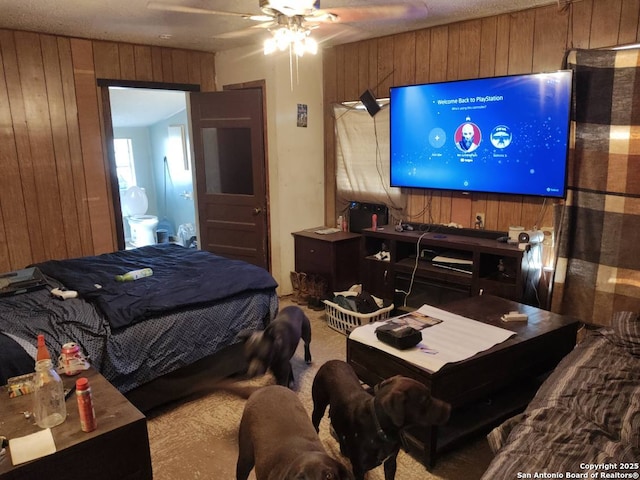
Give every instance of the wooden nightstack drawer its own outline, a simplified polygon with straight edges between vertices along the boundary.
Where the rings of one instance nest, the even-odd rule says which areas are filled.
[[[360,247],[360,234],[341,232],[322,235],[314,232],[325,227],[319,227],[312,229],[293,233],[295,245],[295,271],[323,276],[327,280],[329,292],[345,290],[360,281],[359,266],[361,254]]]

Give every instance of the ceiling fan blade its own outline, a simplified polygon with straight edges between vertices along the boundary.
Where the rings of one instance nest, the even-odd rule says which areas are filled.
[[[148,9],[164,11],[168,11],[182,13],[208,14],[213,15],[221,15],[239,17],[256,21],[271,21],[273,17],[264,14],[260,15],[256,15],[245,13],[222,11],[186,6],[168,4],[154,1],[150,1],[146,4]]]
[[[253,35],[261,32],[275,25],[275,22],[269,22],[256,25],[243,29],[224,33],[215,35],[213,38],[220,39],[229,39],[240,38],[246,36]]]
[[[426,18],[428,13],[426,5],[422,4],[402,4],[374,5],[330,8],[326,10],[320,9],[317,10],[311,15],[305,18],[312,22],[328,22],[326,23],[338,22],[379,21],[403,19],[414,19]]]

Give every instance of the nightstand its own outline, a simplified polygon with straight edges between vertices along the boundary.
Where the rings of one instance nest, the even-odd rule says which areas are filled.
[[[359,268],[361,253],[361,234],[346,232],[339,232],[328,234],[319,234],[314,232],[327,227],[318,227],[293,233],[295,245],[295,271],[319,275],[327,279],[329,292],[346,290],[360,281]]]

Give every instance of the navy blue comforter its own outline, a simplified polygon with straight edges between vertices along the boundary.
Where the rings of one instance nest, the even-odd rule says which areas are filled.
[[[113,329],[122,328],[155,315],[194,306],[203,305],[232,296],[242,291],[274,289],[278,284],[268,271],[243,261],[227,259],[202,250],[189,249],[173,244],[159,244],[134,249],[95,256],[64,260],[52,260],[35,265],[45,274],[58,280],[71,290],[76,290],[82,298],[94,304],[105,316]],[[119,282],[115,280],[116,275],[147,267],[153,270],[152,276],[128,282]]]

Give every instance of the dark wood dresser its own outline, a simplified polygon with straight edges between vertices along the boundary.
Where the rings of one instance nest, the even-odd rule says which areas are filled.
[[[327,227],[318,227],[293,233],[295,245],[295,271],[323,276],[327,280],[329,292],[346,290],[353,285],[360,282],[359,266],[361,255],[361,234],[346,232],[339,232],[328,234],[319,234],[314,232]]]

